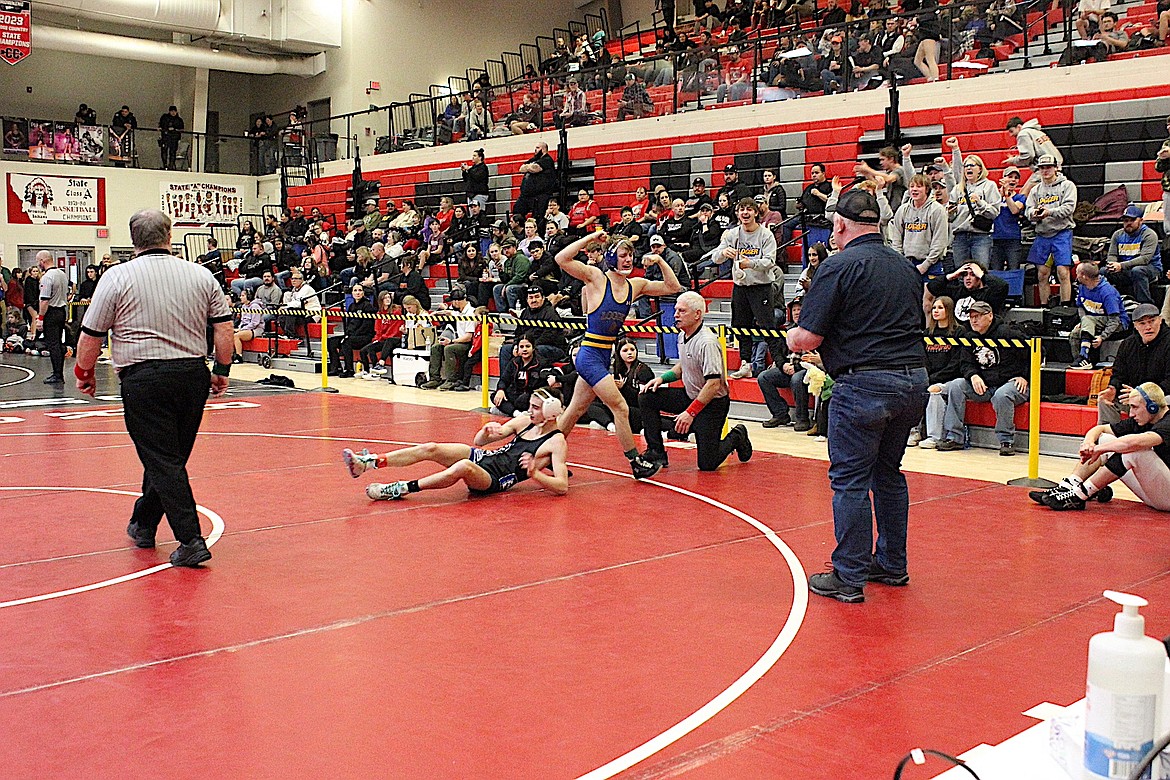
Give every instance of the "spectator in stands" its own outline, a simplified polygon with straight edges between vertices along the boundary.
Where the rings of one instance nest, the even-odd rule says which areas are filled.
[[[516,135],[537,131],[542,127],[543,109],[534,93],[525,91],[521,104],[512,115],[508,118],[507,123],[511,132]]]
[[[735,51],[732,58],[723,69],[722,79],[716,91],[716,99],[718,103],[741,101],[751,98],[752,84],[752,58],[745,51]]]
[[[480,148],[473,151],[471,157],[471,164],[462,163],[460,167],[468,203],[477,202],[485,209],[489,201],[490,192],[489,183],[489,171],[484,158],[484,150]]]
[[[525,336],[529,339],[545,363],[550,364],[565,360],[568,350],[566,331],[558,327],[518,326],[516,330],[516,337]],[[543,289],[537,285],[529,285],[526,292],[526,308],[518,314],[518,318],[523,321],[545,321],[551,323],[561,323],[561,316],[546,297]],[[501,364],[511,360],[515,341],[501,345],[500,357]]]
[[[541,241],[538,224],[535,218],[524,220],[523,229],[523,237],[520,239],[518,247],[520,251],[530,256],[529,247],[533,241]]]
[[[640,221],[650,208],[650,199],[647,191],[644,186],[638,186],[635,190],[633,202],[628,206],[631,210],[634,221]]]
[[[557,36],[554,43],[554,50],[551,56],[540,62],[540,73],[545,75],[559,72],[565,69],[570,53],[565,39],[561,36]]]
[[[762,174],[763,186],[762,194],[766,197],[769,210],[779,213],[782,220],[787,220],[787,194],[785,188],[779,181],[774,170],[770,169],[765,169]]]
[[[383,221],[383,216],[378,208],[378,201],[376,197],[367,199],[364,203],[364,213],[362,219],[363,226],[368,231],[372,231],[382,225]]]
[[[492,132],[493,120],[489,111],[481,101],[477,99],[473,103],[465,120],[466,134],[465,141],[479,141],[485,138]]]
[[[945,417],[945,437],[936,444],[939,451],[959,450],[963,448],[966,403],[968,399],[991,402],[996,416],[995,432],[998,440],[1000,454],[1006,456],[1014,455],[1015,407],[1028,401],[1029,352],[1027,348],[997,344],[962,348],[962,372],[964,381],[952,383],[949,387]],[[1018,340],[1024,337],[1006,322],[994,316],[991,305],[984,301],[977,301],[970,306],[969,315],[973,338],[993,340]]]
[[[1163,194],[1163,235],[1170,237],[1170,137],[1162,143],[1155,160],[1155,171],[1161,174],[1160,181]],[[1170,9],[1162,14],[1163,31],[1170,23]],[[1170,315],[1170,295],[1167,295],[1164,310]],[[1166,120],[1167,132],[1170,136],[1170,115]],[[1170,316],[1166,320],[1170,323]]]
[[[329,356],[328,374],[344,378],[355,377],[353,351],[359,351],[371,343],[374,337],[375,323],[373,316],[376,312],[374,304],[366,294],[365,287],[359,282],[355,282],[350,289],[352,301],[347,308],[347,315],[342,315],[344,334],[329,336],[327,341]]]
[[[884,232],[887,226],[894,216],[888,199],[885,194],[884,185],[884,180],[875,178],[873,179],[866,179],[858,183],[855,188],[860,190],[864,190],[872,194],[879,205],[880,213],[879,229]],[[826,202],[825,207],[825,213],[830,220],[836,212],[837,204],[845,185],[839,177],[834,177],[831,183],[833,191]]]
[[[265,271],[272,271],[272,264],[271,257],[265,252],[262,244],[257,242],[252,245],[251,252],[241,260],[238,270],[239,278],[231,282],[231,292],[238,297],[242,289],[254,290],[263,283],[262,276]]]
[[[547,296],[559,289],[560,271],[555,261],[555,255],[549,252],[546,244],[538,238],[529,244],[529,252],[531,263],[527,280],[529,285],[539,285]]]
[[[1156,307],[1148,304],[1141,304],[1133,311],[1132,318],[1135,332],[1122,341],[1113,365],[1113,372],[1109,386],[1100,393],[1098,399],[1098,424],[1105,424],[1119,421],[1121,413],[1127,408],[1133,388],[1144,382],[1154,382],[1164,389],[1170,387],[1170,329],[1158,314]]]
[[[857,48],[850,57],[852,73],[852,79],[851,84],[856,92],[878,87],[883,82],[883,76],[881,72],[883,57],[882,51],[874,46],[872,39],[866,34],[857,39]]]
[[[998,186],[988,178],[986,166],[978,155],[961,156],[956,138],[952,137],[946,140],[954,154],[954,169],[963,171],[963,176],[949,194],[953,257],[955,265],[962,265],[974,260],[985,268],[989,267],[992,243],[991,232],[995,219],[999,214],[1002,200]]]
[[[258,304],[273,309],[279,308],[282,304],[284,297],[284,292],[276,283],[272,270],[267,270],[261,276],[262,282],[260,286],[248,290]],[[269,314],[265,319],[266,323],[275,317]]]
[[[578,191],[577,202],[573,204],[568,213],[568,234],[575,238],[579,238],[590,232],[600,228],[600,208],[587,189],[582,188]]]
[[[891,247],[911,261],[924,276],[942,274],[943,260],[949,243],[950,231],[946,209],[929,196],[929,178],[923,174],[916,174],[910,178],[908,193],[909,198],[895,214],[888,232]]]
[[[639,258],[644,251],[644,246],[642,241],[643,230],[640,224],[636,221],[633,208],[625,205],[620,211],[620,221],[609,229],[610,235],[628,239],[635,250],[635,259]]]
[[[796,432],[807,432],[812,428],[809,416],[809,394],[806,380],[807,370],[801,366],[801,353],[788,352],[787,345],[783,343],[784,360],[769,367],[756,378],[771,417],[761,425],[767,429],[794,424]],[[802,299],[798,296],[788,307],[789,317],[784,329],[790,330],[798,326]],[[789,388],[793,395],[793,405],[791,412],[788,403],[778,391],[782,388]]]
[[[1004,170],[999,183],[1001,202],[1000,213],[995,219],[991,235],[992,241],[990,269],[1000,271],[1005,270],[1014,271],[1019,268],[1022,257],[1022,234],[1020,221],[1025,210],[1026,196],[1020,192],[1020,170],[1014,166],[1009,166]]]
[[[317,290],[307,283],[302,269],[295,269],[290,276],[291,289],[284,293],[283,307],[287,309],[300,309],[305,313],[284,313],[279,316],[279,324],[282,332],[291,336],[296,333],[297,327],[310,321],[316,321],[316,316],[312,312],[320,312],[322,307]]]
[[[826,176],[826,166],[821,163],[813,163],[810,168],[812,180],[804,189],[798,202],[798,207],[807,239],[803,244],[807,256],[807,248],[816,243],[828,245],[831,225],[825,214],[825,205],[833,190],[833,186]]]
[[[875,181],[880,180],[892,211],[896,211],[901,205],[907,192],[909,176],[904,168],[899,162],[899,151],[890,145],[880,150],[879,155],[879,169],[876,170],[864,162],[860,162],[856,165],[854,170],[856,174]]]
[[[480,253],[477,243],[465,243],[458,253],[457,267],[458,273],[458,284],[462,285],[467,291],[478,290],[479,282],[486,266]],[[478,301],[469,296],[468,300],[474,305],[478,305]],[[487,301],[485,299],[482,304],[486,305]]]
[[[1119,293],[1102,275],[1094,263],[1078,263],[1076,271],[1078,286],[1076,302],[1079,315],[1079,324],[1073,328],[1069,335],[1069,341],[1074,360],[1070,367],[1076,369],[1091,369],[1094,365],[1090,358],[1090,351],[1099,349],[1106,340],[1129,327],[1129,318]]]
[[[1036,160],[1041,181],[1028,194],[1025,213],[1035,226],[1037,235],[1028,255],[1028,262],[1037,267],[1040,304],[1047,307],[1049,299],[1050,271],[1047,264],[1050,256],[1055,264],[1060,285],[1060,305],[1069,306],[1072,300],[1071,281],[1073,214],[1077,200],[1077,186],[1061,174],[1056,159],[1050,155],[1042,155]]]
[[[1109,54],[1122,52],[1126,50],[1129,44],[1129,37],[1125,31],[1117,28],[1118,16],[1111,12],[1101,14],[1098,31],[1091,37],[1098,42],[1097,46],[1091,49],[1084,49],[1080,51],[1091,53],[1097,62],[1107,61]]]
[[[712,204],[712,201],[706,190],[706,181],[701,177],[693,179],[691,192],[684,203],[686,216],[692,218],[696,216],[700,207],[705,204]]]
[[[493,292],[497,312],[501,312],[514,310],[517,306],[521,292],[526,290],[531,262],[528,255],[518,250],[518,242],[513,238],[507,238],[501,246],[504,256],[504,269],[502,277],[505,281],[495,286]]]
[[[914,56],[914,64],[929,83],[939,79],[939,59],[942,37],[941,25],[938,14],[938,0],[921,0],[919,7],[920,12],[917,18],[916,36],[918,41]]]
[[[447,328],[451,330],[450,335],[444,334],[439,337],[430,352],[429,381],[422,385],[423,389],[453,389],[461,374],[462,366],[470,354],[476,325],[475,319],[471,317],[474,310],[467,300],[466,290],[457,285],[450,290],[450,313],[456,317]]]
[[[76,124],[86,126],[97,125],[97,118],[96,111],[88,106],[86,103],[81,103],[78,108],[74,120]]]
[[[970,307],[979,300],[991,305],[994,316],[1000,317],[1004,315],[1009,288],[1006,282],[995,275],[990,273],[979,263],[972,261],[944,277],[929,280],[927,288],[927,305],[931,303],[935,297],[947,296],[955,302],[954,313],[960,324],[968,323]]]
[[[1104,13],[1108,12],[1111,4],[1110,0],[1079,0],[1075,25],[1081,38],[1087,40],[1092,38],[1094,34],[1098,31],[1101,19]]]
[[[414,253],[407,253],[402,256],[401,261],[402,275],[397,280],[397,287],[393,290],[396,302],[404,305],[407,298],[414,297],[424,309],[430,309],[430,292],[421,273],[419,259]]]
[[[549,223],[556,225],[559,231],[567,231],[570,226],[570,216],[561,211],[558,198],[549,198],[548,205],[544,216],[545,218],[546,229]]]
[[[259,235],[250,220],[243,220],[236,243],[236,250],[233,257],[238,260],[243,259],[252,249],[253,245],[257,242]]]
[[[243,362],[244,345],[255,338],[262,337],[264,332],[264,307],[262,303],[253,299],[250,290],[245,289],[241,291],[239,299],[239,306],[242,310],[237,316],[237,324],[233,332],[234,352],[232,362],[238,364]]]
[[[562,106],[555,118],[555,123],[558,128],[574,127],[586,125],[590,120],[585,93],[580,87],[578,80],[575,76],[570,76],[566,83],[566,89],[563,96]]]
[[[654,255],[670,266],[684,290],[690,288],[690,277],[688,268],[680,253],[667,246],[665,238],[659,233],[649,239],[649,254]],[[643,296],[635,301],[635,310],[639,318],[649,317],[651,313],[651,299],[657,303],[657,309],[664,312],[660,322],[663,327],[670,327],[674,325],[674,304],[679,294],[653,297]],[[643,264],[646,269],[645,277],[652,281],[662,281],[664,277],[660,265],[652,260]],[[669,340],[668,352],[673,350],[674,340]]]
[[[514,353],[508,361],[500,359],[500,375],[492,397],[493,412],[510,417],[526,409],[532,392],[541,387],[547,386],[547,367],[527,334],[517,337]]]
[[[884,69],[889,69],[891,59],[901,55],[905,46],[906,39],[901,30],[901,20],[896,17],[890,16],[884,20],[882,31],[875,36],[874,46],[881,54],[881,64]]]
[[[632,71],[628,71],[625,76],[625,86],[618,104],[617,120],[622,121],[629,118],[641,119],[648,114],[653,114],[654,109],[653,102],[647,91],[644,80]]]
[[[377,312],[378,318],[373,321],[373,341],[360,349],[359,359],[365,370],[359,376],[364,379],[375,379],[384,377],[393,383],[393,373],[387,366],[388,362],[392,366],[393,351],[402,345],[403,319],[392,319],[392,317],[400,317],[402,313],[401,307],[394,303],[393,294],[389,291],[383,291],[377,294],[378,305]]]
[[[548,145],[542,141],[537,143],[533,157],[519,167],[519,172],[524,174],[520,187],[520,195],[513,207],[513,214],[523,217],[530,215],[543,215],[547,208],[548,199],[552,197],[558,186],[557,182],[556,163],[548,152]]]
[[[850,66],[850,58],[843,45],[844,37],[838,34],[832,36],[829,40],[830,47],[822,61],[823,66],[821,73],[822,89],[827,96],[845,88],[846,71]]]
[[[748,185],[740,180],[737,167],[733,164],[727,164],[724,169],[724,183],[720,189],[718,194],[727,194],[730,204],[734,205],[745,199],[750,199],[752,194]]]
[[[1144,224],[1142,208],[1131,203],[1122,214],[1122,228],[1113,233],[1110,243],[1105,268],[1110,282],[1119,289],[1128,291],[1138,303],[1155,303],[1149,286],[1162,276],[1163,270],[1160,242],[1156,233]]]
[[[725,192],[720,192],[716,198],[716,208],[712,214],[711,218],[720,231],[720,233],[730,228],[738,223],[738,219],[729,194]]]
[[[691,235],[694,229],[694,220],[687,216],[685,202],[681,199],[675,199],[671,205],[671,211],[659,226],[656,236],[665,239],[665,245],[672,250],[680,253],[689,248]]]
[[[1063,166],[1063,157],[1055,145],[1043,130],[1036,118],[1025,122],[1018,116],[1008,120],[1006,127],[1008,132],[1015,140],[1017,147],[1017,154],[1002,161],[1005,166],[1031,167],[1034,171],[1038,169],[1038,161],[1041,156],[1052,156],[1057,167]]]
[[[417,210],[414,201],[409,199],[402,200],[402,209],[398,215],[390,222],[388,227],[392,231],[396,231],[402,234],[407,234],[411,233],[421,225],[421,216]]]
[[[926,436],[922,436],[919,428],[913,429],[908,445],[928,449],[935,449],[944,436],[945,413],[951,384],[964,384],[967,380],[962,377],[962,363],[963,347],[957,344],[945,343],[932,343],[928,341],[926,348],[926,365],[929,377],[928,396],[924,420]],[[967,337],[969,333],[956,318],[954,301],[949,296],[940,296],[933,301],[926,331],[927,339],[955,339]]]
[[[178,112],[177,106],[170,105],[167,113],[160,116],[158,126],[160,133],[158,142],[161,152],[163,170],[175,170],[176,156],[181,135],[184,128],[184,123]]]
[[[801,288],[802,292],[797,294],[803,297],[803,292],[807,292],[811,284],[812,279],[819,267],[829,256],[829,251],[825,244],[818,242],[810,246],[808,250],[808,263],[802,270],[798,278],[798,284]]]
[[[767,197],[762,194],[757,194],[753,198],[759,207],[759,215],[758,220],[760,224],[773,232],[777,239],[778,246],[781,241],[781,228],[783,224],[783,219],[780,213],[771,210]],[[786,266],[786,258],[779,256],[777,262],[781,266]]]
[[[759,207],[751,197],[738,201],[736,208],[739,225],[725,232],[721,240],[719,254],[731,263],[733,285],[732,298],[732,327],[744,329],[751,328],[774,329],[773,281],[776,264],[776,241],[772,232],[758,224]],[[751,376],[752,366],[750,361],[754,340],[751,335],[737,334],[743,366],[732,377],[739,379]],[[764,337],[775,364],[782,359],[779,337]]]

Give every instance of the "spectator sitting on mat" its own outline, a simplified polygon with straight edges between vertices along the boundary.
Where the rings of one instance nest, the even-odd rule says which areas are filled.
[[[1103,503],[1112,499],[1111,483],[1120,479],[1144,504],[1160,511],[1170,511],[1170,421],[1167,417],[1167,400],[1162,388],[1151,381],[1135,387],[1128,397],[1128,419],[1115,423],[1098,425],[1087,432],[1080,448],[1081,464],[1050,491],[1032,491],[1029,495],[1033,500],[1055,510],[1083,510],[1091,498]]]
[[[1079,263],[1076,272],[1078,287],[1076,302],[1079,315],[1079,322],[1068,335],[1074,362],[1070,367],[1076,369],[1092,369],[1093,363],[1090,359],[1090,352],[1100,348],[1103,343],[1117,333],[1128,329],[1130,322],[1121,296],[1106,279],[1101,278],[1100,270],[1093,263]]]
[[[963,381],[950,383],[944,420],[945,437],[938,442],[937,449],[941,451],[963,450],[966,403],[968,399],[991,402],[996,416],[995,430],[1001,456],[1014,455],[1015,407],[1028,401],[1029,349],[1025,346],[1017,347],[1000,344],[963,347],[962,362]],[[992,340],[1023,340],[1023,336],[1006,322],[996,317],[987,301],[977,301],[969,307],[969,317],[973,338]]]
[[[1160,316],[1156,307],[1150,304],[1141,304],[1131,313],[1135,332],[1122,341],[1113,365],[1113,371],[1110,383],[1098,396],[1098,422],[1102,424],[1118,422],[1122,411],[1127,408],[1132,388],[1144,382],[1155,382],[1165,391],[1170,389],[1170,329]]]
[[[1163,268],[1159,238],[1153,230],[1144,224],[1142,207],[1130,204],[1122,214],[1122,228],[1113,233],[1110,243],[1105,268],[1109,282],[1120,289],[1126,289],[1138,303],[1155,303],[1149,287],[1162,276]]]

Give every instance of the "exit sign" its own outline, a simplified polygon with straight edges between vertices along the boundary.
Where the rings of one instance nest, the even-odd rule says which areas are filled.
[[[109,228],[102,227],[96,229],[96,237],[99,239],[108,239],[110,235]]]

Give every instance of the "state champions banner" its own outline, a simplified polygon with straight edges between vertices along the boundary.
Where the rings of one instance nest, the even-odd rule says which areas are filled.
[[[60,176],[7,173],[7,216],[10,224],[65,225],[104,225],[106,221],[105,179],[100,177]]]
[[[238,218],[243,212],[243,196],[238,186],[200,182],[182,183],[162,183],[160,185],[160,207],[176,224],[193,225],[216,224],[236,225]]]
[[[15,65],[31,54],[31,30],[30,3],[26,0],[15,2],[0,2],[0,58],[11,65]]]

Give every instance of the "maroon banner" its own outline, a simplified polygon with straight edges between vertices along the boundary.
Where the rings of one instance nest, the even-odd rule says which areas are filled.
[[[31,54],[31,36],[30,3],[26,0],[22,2],[0,2],[0,58],[13,66]]]

